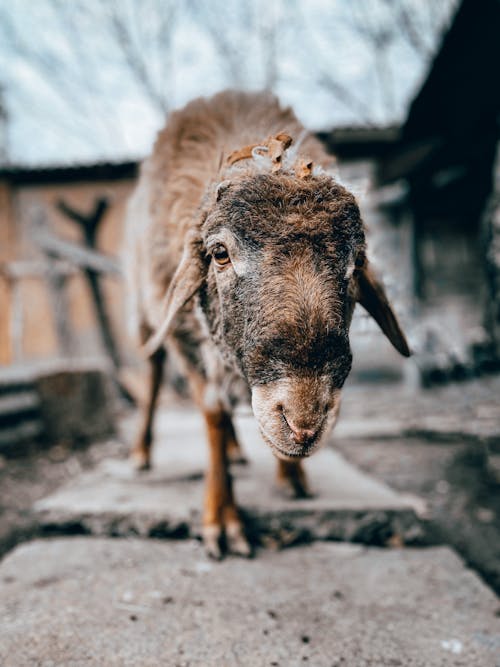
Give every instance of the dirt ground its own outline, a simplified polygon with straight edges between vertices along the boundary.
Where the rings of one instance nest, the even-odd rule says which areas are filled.
[[[500,595],[500,504],[499,481],[491,472],[488,461],[490,455],[500,454],[500,427],[492,436],[492,423],[500,421],[500,376],[412,394],[391,386],[375,386],[350,387],[345,393],[343,412],[345,419],[359,421],[382,417],[396,416],[403,426],[398,433],[382,437],[343,438],[333,437],[332,444],[351,462],[398,490],[416,493],[427,501],[429,510],[429,537],[431,542],[452,545],[496,592]],[[94,444],[85,448],[74,449],[68,444],[59,444],[41,451],[35,446],[18,457],[0,457],[0,555],[4,554],[16,544],[36,534],[36,526],[29,511],[33,503],[106,457],[125,458],[129,448],[124,442],[129,436],[126,426],[129,420],[126,416],[121,420],[126,434],[125,438]],[[461,434],[465,423],[470,424],[472,419],[479,435]],[[448,428],[433,430],[429,425],[429,418],[436,423],[447,422]],[[480,436],[482,424],[487,426],[488,436]],[[404,423],[410,424],[409,432],[405,432]],[[415,424],[423,423],[422,428],[415,429]]]
[[[418,438],[406,438],[401,440],[369,441],[338,441],[335,446],[350,461],[377,478],[385,481],[397,490],[411,492],[425,498],[429,511],[429,533],[431,542],[453,546],[464,559],[500,595],[500,497],[498,484],[492,479],[487,467],[483,448],[476,443],[456,441],[447,442]]]
[[[341,439],[333,437],[333,445],[350,461],[397,490],[414,493],[425,499],[429,512],[429,537],[432,542],[451,545],[465,560],[500,595],[500,477],[497,470],[492,469],[491,463],[500,453],[500,376],[495,376],[420,392],[414,396],[391,389],[376,391],[374,396],[366,387],[354,389],[345,396],[343,412],[348,420],[355,415],[358,419],[397,415],[403,424],[407,421],[409,428],[403,437],[395,434],[391,437],[354,439]]]
[[[35,443],[19,456],[0,456],[0,557],[18,543],[36,534],[36,525],[33,520],[30,510],[34,502],[47,495],[63,484],[75,477],[85,469],[91,468],[103,459],[111,457],[125,457],[128,450],[127,446],[117,440],[112,440],[74,449],[69,443],[55,445],[47,449],[40,449]]]

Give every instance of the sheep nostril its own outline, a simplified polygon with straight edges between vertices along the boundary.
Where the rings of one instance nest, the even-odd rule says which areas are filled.
[[[297,444],[303,445],[308,443],[316,437],[317,433],[316,429],[298,427],[289,419],[286,416],[283,411],[283,418],[287,425],[290,431],[290,435],[292,440]]]
[[[298,430],[292,430],[292,438],[296,444],[304,445],[313,440],[315,435],[315,431],[311,429],[300,429]]]

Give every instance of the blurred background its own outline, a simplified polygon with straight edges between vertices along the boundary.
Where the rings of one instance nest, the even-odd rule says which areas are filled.
[[[415,355],[409,360],[401,359],[367,316],[357,312],[351,335],[355,364],[346,388],[342,416],[334,435],[334,447],[356,465],[400,491],[417,493],[428,501],[431,539],[451,544],[500,592],[500,411],[500,130],[500,0],[11,0],[0,0],[0,554],[28,535],[40,532],[30,513],[33,502],[106,457],[126,457],[135,430],[133,406],[142,402],[143,366],[126,328],[126,301],[120,266],[124,211],[141,159],[147,155],[168,114],[194,97],[228,88],[271,89],[336,156],[340,180],[358,196],[367,229],[370,255],[382,276]],[[172,367],[166,386],[168,405],[184,388],[182,379]]]
[[[433,384],[494,369],[498,367],[499,270],[497,132],[500,88],[495,84],[499,58],[497,1],[446,0],[317,0],[305,1],[92,0],[17,0],[0,6],[0,362],[8,366],[65,358],[105,357],[117,371],[138,361],[127,335],[119,263],[124,205],[134,183],[138,161],[147,154],[168,113],[193,98],[229,87],[273,90],[338,157],[340,178],[358,195],[368,229],[371,253],[379,267],[417,354],[411,368],[403,366],[367,318],[357,316],[353,338],[360,378],[410,376],[413,383]]]
[[[228,87],[273,90],[338,158],[339,178],[358,196],[368,231],[370,252],[380,271],[415,352],[412,362],[403,363],[366,315],[358,314],[353,326],[354,381],[403,380],[412,386],[427,386],[476,376],[499,369],[500,261],[500,162],[497,155],[500,90],[497,81],[500,47],[499,3],[495,0],[350,0],[231,0],[206,2],[195,0],[18,0],[0,3],[0,363],[10,369],[31,369],[47,363],[98,360],[107,366],[121,395],[130,400],[138,390],[133,371],[140,366],[133,343],[127,338],[125,304],[119,261],[124,210],[141,158],[147,155],[169,112],[197,95],[208,95]]]

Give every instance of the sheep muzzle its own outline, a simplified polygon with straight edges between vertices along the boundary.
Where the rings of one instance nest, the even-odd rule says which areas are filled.
[[[263,385],[252,387],[252,407],[264,439],[277,457],[286,460],[308,457],[319,449],[336,422],[340,404],[340,390],[331,388],[329,377],[310,376],[301,378],[288,377]]]

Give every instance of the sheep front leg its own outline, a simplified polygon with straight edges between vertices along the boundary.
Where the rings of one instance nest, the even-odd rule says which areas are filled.
[[[206,480],[206,490],[203,526],[203,537],[205,546],[208,553],[212,558],[218,559],[222,558],[221,541],[225,535],[227,551],[239,555],[249,557],[251,552],[233,495],[231,475],[229,471],[228,450],[231,438],[231,431],[227,425],[231,418],[221,409],[214,411],[205,411],[204,415],[206,423],[209,448],[209,465]]]
[[[151,462],[151,450],[153,421],[162,380],[163,376],[166,353],[164,349],[160,348],[152,356],[148,361],[149,369],[149,373],[147,393],[147,398],[143,408],[142,417],[138,433],[132,452],[132,459],[134,467],[138,470],[146,470],[150,468]]]
[[[293,461],[286,461],[278,458],[277,479],[278,485],[290,493],[296,498],[306,498],[311,496],[309,489],[306,474],[304,470],[302,460]]]
[[[233,464],[245,465],[249,463],[245,456],[237,437],[233,423],[231,418],[228,414],[224,413],[224,423],[223,427],[225,432],[227,457],[230,463]]]

